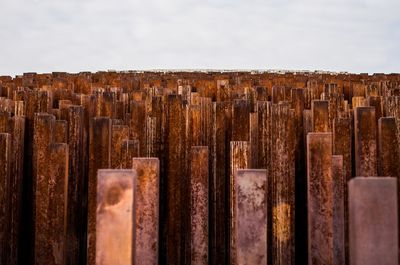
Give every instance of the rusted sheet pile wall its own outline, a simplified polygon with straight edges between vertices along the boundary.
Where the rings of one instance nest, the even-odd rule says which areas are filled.
[[[399,251],[398,194],[396,187],[400,178],[400,75],[301,72],[108,72],[70,74],[61,72],[47,74],[26,73],[17,77],[0,76],[0,264],[102,264],[107,265],[130,264],[355,264],[397,264]]]

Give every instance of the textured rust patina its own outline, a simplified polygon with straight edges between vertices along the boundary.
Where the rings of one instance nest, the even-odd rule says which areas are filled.
[[[159,170],[159,160],[156,158],[132,158],[132,169],[136,172],[135,203],[135,237],[134,260],[135,265],[157,264],[158,260],[159,244],[159,207],[160,203],[159,198],[160,193],[159,188],[160,177]]]
[[[94,230],[96,234],[95,257],[95,265],[132,265],[135,241],[134,237],[135,221],[134,210],[135,188],[135,179],[136,175],[134,171],[130,170],[123,170],[99,170],[97,175],[98,179],[96,188],[97,192],[96,205],[96,226]]]

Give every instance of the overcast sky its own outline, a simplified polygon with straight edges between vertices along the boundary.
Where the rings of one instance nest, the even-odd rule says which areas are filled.
[[[400,0],[211,0],[20,0],[0,0],[0,74],[18,74],[31,71],[41,72],[62,71],[77,72],[82,71],[152,69],[277,69],[300,70],[324,70],[358,72],[400,72]]]

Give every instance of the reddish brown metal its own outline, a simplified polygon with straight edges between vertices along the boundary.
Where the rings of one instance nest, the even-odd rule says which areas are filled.
[[[118,168],[123,168],[122,165],[122,154],[121,150],[123,142],[129,139],[129,127],[125,125],[112,125],[111,152],[111,168],[120,169]]]
[[[233,263],[238,264],[267,264],[267,178],[266,170],[246,169],[238,169],[235,176],[236,194],[237,199],[236,202],[236,226],[235,236],[237,240],[236,244],[237,248],[237,260]]]
[[[89,139],[89,168],[88,191],[88,208],[87,241],[88,243],[87,264],[94,265],[96,261],[96,208],[97,186],[97,170],[110,168],[111,152],[111,119],[104,117],[96,117],[91,120]]]
[[[270,199],[269,216],[270,227],[271,255],[272,264],[294,264],[295,244],[294,240],[295,228],[295,211],[294,207],[295,199],[295,141],[295,132],[293,126],[294,114],[294,110],[290,110],[290,105],[287,101],[272,105],[271,111],[272,115],[271,124],[271,143],[273,144],[271,148],[271,173],[268,186]]]
[[[344,196],[346,181],[344,177],[343,158],[341,155],[332,155],[332,170],[333,192],[333,257],[333,264],[338,265],[345,264],[345,214],[345,198]]]
[[[133,253],[135,242],[134,232],[135,226],[134,206],[135,192],[135,179],[136,175],[134,171],[130,170],[102,170],[97,171],[97,183],[96,213],[95,217],[96,221],[96,225],[94,230],[96,234],[95,249],[95,265],[133,265]]]
[[[208,264],[209,257],[208,253],[209,223],[209,164],[208,166],[209,158],[208,146],[194,146],[191,148],[190,179],[190,185],[191,205],[190,209],[191,223],[191,258],[190,260],[192,265]]]
[[[250,164],[250,143],[246,141],[231,141],[230,148],[230,184],[230,246],[230,264],[237,264],[237,235],[235,232],[237,228],[237,222],[236,224],[237,216],[237,210],[236,206],[237,202],[237,195],[235,179],[235,174],[238,169],[244,169],[249,168]]]
[[[159,188],[160,177],[159,170],[159,160],[156,158],[132,158],[132,167],[134,172],[136,172],[135,203],[135,237],[134,260],[134,265],[158,264],[159,240],[159,207],[160,203],[159,198],[160,193]]]
[[[323,100],[313,100],[311,106],[312,116],[313,132],[328,132],[329,130],[329,101]]]
[[[349,226],[350,252],[350,264],[353,265],[398,264],[398,230],[397,179],[388,177],[357,177],[349,181],[348,185],[349,193]]]
[[[309,133],[307,137],[307,164],[308,186],[308,264],[333,264],[333,190],[332,167],[332,133]]]
[[[10,248],[9,244],[10,236],[10,225],[11,227],[10,218],[10,202],[9,200],[11,188],[10,185],[11,161],[11,135],[7,133],[0,133],[0,177],[0,242],[0,264],[9,264],[10,258]]]
[[[375,107],[357,107],[354,111],[354,123],[355,145],[355,176],[377,176],[377,151],[376,134]]]

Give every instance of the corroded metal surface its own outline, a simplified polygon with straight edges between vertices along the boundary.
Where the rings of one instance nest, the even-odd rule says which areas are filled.
[[[97,176],[98,180],[96,190],[97,190],[96,209],[96,226],[94,231],[96,232],[95,263],[97,265],[129,265],[133,264],[134,233],[135,221],[134,210],[135,188],[135,179],[136,175],[134,171],[130,170],[99,170]]]
[[[230,148],[230,155],[231,159],[230,170],[230,242],[230,264],[237,264],[237,235],[235,232],[237,228],[237,222],[236,224],[237,214],[237,210],[236,206],[237,202],[237,195],[235,179],[235,174],[238,169],[245,169],[249,167],[250,163],[250,145],[248,141],[231,141]]]
[[[375,107],[357,107],[354,111],[354,123],[355,145],[355,176],[377,176],[377,148],[376,133],[377,135],[375,116]]]
[[[209,211],[209,169],[208,165],[209,157],[208,147],[204,146],[193,146],[191,150],[190,177],[190,193],[191,197],[190,202],[191,230],[190,234],[191,242],[191,255],[190,264],[195,265],[208,264],[209,256],[208,251]]]
[[[104,117],[96,117],[91,122],[89,138],[89,164],[88,195],[88,219],[87,228],[88,254],[87,263],[90,265],[94,265],[96,260],[96,214],[97,182],[97,170],[110,168],[111,152],[111,119]]]
[[[250,169],[246,170],[238,169],[235,176],[236,181],[235,181],[237,196],[236,206],[237,211],[235,231],[237,240],[237,259],[236,264],[267,264],[267,179],[266,170],[260,170]]]
[[[344,214],[345,204],[344,198],[345,186],[346,182],[344,177],[343,157],[338,155],[332,155],[332,171],[333,193],[333,258],[333,264],[338,265],[345,264],[345,218]]]
[[[349,181],[349,227],[350,249],[350,264],[355,265],[398,264],[398,217],[397,194],[397,181],[395,178],[383,177],[358,177]]]
[[[156,158],[132,158],[132,169],[137,173],[135,192],[135,235],[134,264],[138,265],[157,264],[158,260],[159,244],[159,221],[159,184],[160,180],[159,167],[159,160]]]
[[[333,190],[332,167],[332,133],[309,133],[307,137],[307,165],[308,187],[308,264],[333,264]]]
[[[146,191],[136,209],[140,212],[151,210],[153,214],[138,219],[159,227],[151,232],[151,238],[158,240],[157,264],[190,264],[193,241],[208,242],[208,264],[230,264],[230,257],[237,257],[236,237],[232,229],[241,228],[231,222],[235,209],[231,207],[236,201],[232,166],[245,156],[248,163],[244,167],[266,169],[268,191],[266,195],[268,264],[307,264],[309,240],[321,243],[314,247],[321,251],[327,238],[333,238],[333,252],[340,249],[342,220],[340,206],[347,203],[347,186],[341,191],[339,177],[341,170],[335,163],[314,165],[309,173],[315,180],[307,183],[307,155],[318,162],[328,150],[322,147],[309,155],[306,138],[308,133],[332,132],[332,154],[343,157],[343,182],[347,181],[364,171],[366,176],[381,175],[398,176],[400,131],[400,75],[305,72],[189,72],[109,71],[95,73],[85,72],[74,74],[55,72],[47,74],[27,73],[14,77],[0,76],[0,133],[9,133],[11,137],[10,174],[6,191],[8,204],[7,221],[9,225],[7,264],[53,263],[54,257],[51,248],[65,254],[67,264],[95,264],[95,229],[97,170],[104,168],[119,168],[132,169],[132,158],[155,157],[159,159],[159,193],[147,190],[150,186],[137,186],[138,190]],[[208,231],[192,237],[191,212],[191,149],[196,145],[208,147],[208,167],[200,167],[192,175],[208,172],[207,209],[197,216],[208,216]],[[54,193],[52,188],[64,186],[63,179],[49,184],[55,161],[52,156],[54,146],[59,146],[59,153],[67,146],[68,150],[68,176],[67,206],[64,215],[58,214],[58,209],[46,209],[46,205],[62,202],[63,192]],[[326,199],[330,194],[321,189],[310,189],[314,195],[308,197],[314,203],[308,204],[307,196],[308,187],[314,185],[326,188],[326,175],[320,173],[322,168],[340,172],[332,174],[332,203],[329,207]],[[62,219],[66,221],[66,234],[63,239],[50,236],[55,223],[52,218],[58,222],[57,234],[63,235]],[[230,152],[231,141],[246,141],[246,146],[234,154]],[[159,215],[154,214],[146,197],[154,201],[158,198]],[[325,236],[330,228],[326,218],[331,211],[333,215],[332,236]],[[316,206],[320,207],[309,224],[307,216]],[[342,252],[335,254],[332,263],[342,263]],[[343,216],[346,237],[348,211],[345,206]],[[48,238],[58,242],[65,241],[64,247],[54,247]],[[146,263],[142,257],[148,254],[137,254],[138,260]],[[315,235],[319,233],[325,237],[315,241]],[[347,252],[348,238],[344,239]],[[196,199],[193,203],[206,202]],[[248,214],[256,214],[247,208]]]
[[[8,243],[10,239],[10,216],[9,218],[10,208],[9,196],[10,194],[10,180],[11,158],[11,135],[6,133],[0,133],[0,146],[1,150],[0,155],[0,264],[8,264],[9,260],[9,247]]]

